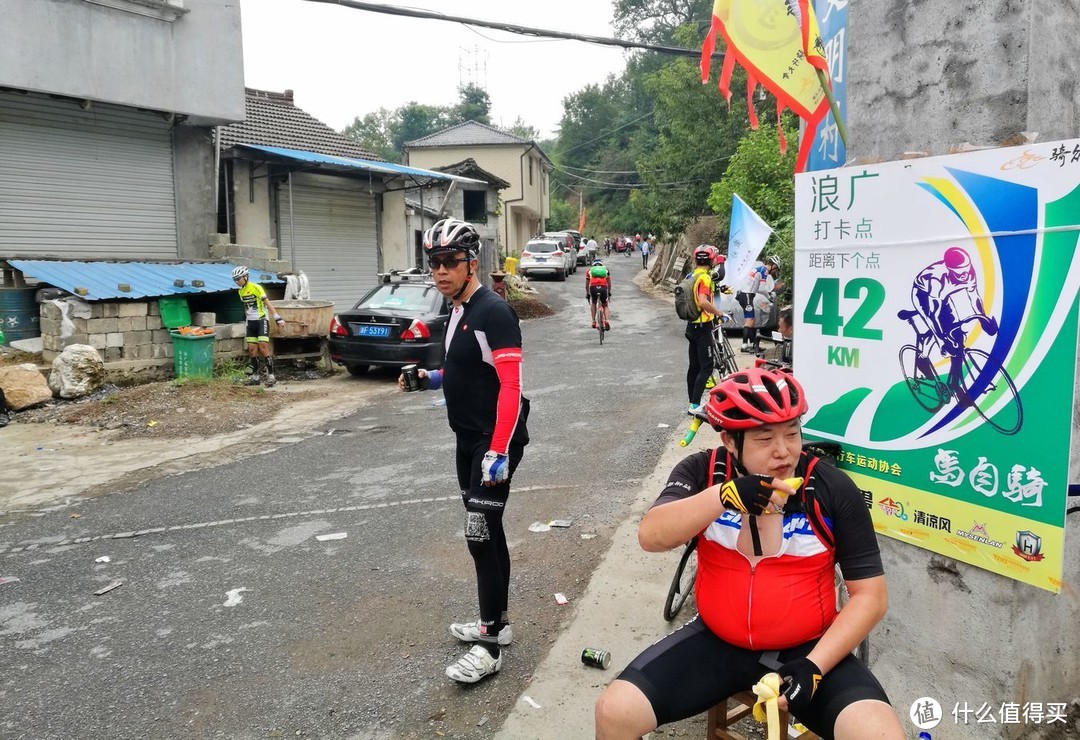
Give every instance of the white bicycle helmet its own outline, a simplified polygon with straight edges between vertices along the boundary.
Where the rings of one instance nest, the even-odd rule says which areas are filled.
[[[465,251],[471,259],[477,257],[481,247],[480,237],[474,226],[470,223],[453,218],[447,218],[439,221],[426,231],[423,238],[423,245],[424,251],[428,256],[439,253]]]
[[[243,278],[248,278],[249,274],[249,268],[245,266],[238,266],[233,269],[231,274],[234,281]]]

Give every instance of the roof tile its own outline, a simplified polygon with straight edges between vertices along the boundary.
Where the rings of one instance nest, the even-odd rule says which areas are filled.
[[[452,146],[514,144],[518,145],[529,144],[530,141],[515,135],[475,121],[467,121],[463,123],[405,143],[405,147],[429,147]]]
[[[246,116],[243,122],[222,127],[220,131],[220,145],[224,148],[237,144],[250,144],[276,146],[329,155],[384,161],[383,159],[294,105],[292,91],[288,90],[283,93],[246,88]]]

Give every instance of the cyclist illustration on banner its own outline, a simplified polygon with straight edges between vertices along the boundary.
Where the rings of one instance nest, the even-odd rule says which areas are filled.
[[[981,327],[989,337],[998,334],[998,320],[986,313],[970,254],[958,246],[950,246],[942,257],[920,270],[912,284],[912,309],[903,310],[896,314],[911,326],[915,334],[915,345],[905,345],[900,352],[900,361],[908,387],[920,405],[933,413],[952,401],[962,408],[973,408],[996,429],[1005,434],[1014,434],[1021,426],[1023,415],[1020,399],[1010,376],[986,351],[972,347],[975,327]],[[935,368],[931,353],[935,350],[948,360],[948,374],[944,383]],[[997,412],[991,412],[990,406],[1003,396],[1008,400]]]
[[[980,327],[989,337],[998,334],[998,321],[984,309],[974,265],[967,251],[955,246],[945,250],[943,257],[922,269],[913,280],[911,295],[914,310],[901,310],[897,317],[908,322],[916,334],[915,345],[905,345],[900,351],[900,362],[909,388],[917,401],[929,411],[935,412],[952,401],[962,408],[973,408],[996,429],[1006,434],[1016,434],[1022,422],[1022,407],[1012,379],[986,351],[972,347],[975,328]],[[931,356],[935,348],[948,362],[947,380],[942,381]],[[989,406],[1001,396],[1007,396],[1007,404],[992,414]]]

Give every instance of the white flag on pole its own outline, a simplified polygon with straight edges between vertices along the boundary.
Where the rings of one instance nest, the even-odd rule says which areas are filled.
[[[725,284],[738,288],[750,272],[751,266],[761,252],[773,231],[737,194],[733,194],[732,208],[730,222],[728,253],[725,267],[726,273]]]

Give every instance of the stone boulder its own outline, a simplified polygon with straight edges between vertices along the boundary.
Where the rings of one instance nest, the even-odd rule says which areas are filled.
[[[81,344],[74,344],[67,347],[54,359],[52,369],[47,384],[58,397],[65,399],[71,399],[83,397],[101,388],[106,383],[106,374],[103,360],[96,349],[89,345]]]
[[[26,363],[17,365],[0,367],[0,389],[3,389],[7,405],[13,410],[18,411],[43,403],[52,399],[53,395],[45,378],[34,363]]]

